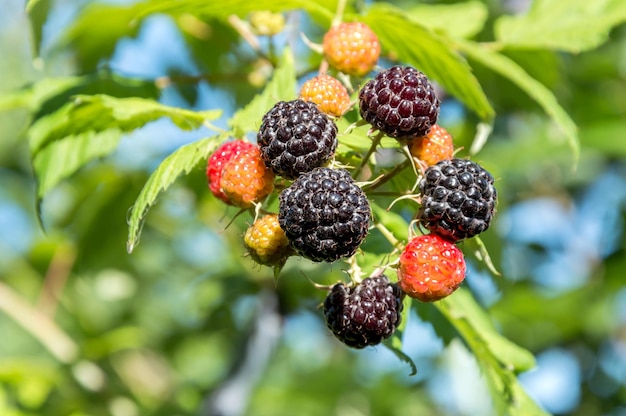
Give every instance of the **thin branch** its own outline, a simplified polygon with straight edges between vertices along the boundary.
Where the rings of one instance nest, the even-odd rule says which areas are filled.
[[[363,189],[366,193],[374,190],[378,188],[390,180],[403,170],[410,165],[411,162],[407,160],[393,168],[391,171],[381,177],[381,179],[369,185],[364,186]]]
[[[52,318],[54,317],[60,296],[76,259],[76,252],[74,248],[68,245],[60,245],[53,256],[47,271],[38,301],[37,306],[40,311],[46,315]]]
[[[384,134],[380,130],[372,139],[371,145],[367,152],[364,156],[360,164],[353,172],[353,176],[356,180],[363,169],[367,164],[372,155],[376,150],[376,149],[380,143],[382,138]]]
[[[0,310],[10,317],[34,337],[40,341],[50,352],[55,358],[64,363],[70,363],[76,360],[79,351],[76,343],[52,320],[45,314],[36,308],[27,303],[20,295],[15,292],[7,285],[0,281]]]
[[[259,57],[265,60],[274,66],[275,62],[262,50],[260,43],[256,35],[252,31],[247,23],[235,15],[231,15],[228,17],[228,21],[239,34],[251,47]]]
[[[343,16],[345,9],[346,4],[347,0],[339,0],[337,4],[337,8],[331,24],[333,26],[335,26],[339,24],[343,21]]]

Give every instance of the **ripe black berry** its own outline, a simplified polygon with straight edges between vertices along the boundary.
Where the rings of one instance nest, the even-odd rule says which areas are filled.
[[[367,235],[371,218],[371,209],[366,195],[354,182],[348,171],[341,169],[333,169],[322,167],[301,175],[287,188],[282,191],[279,197],[279,222],[293,248],[302,256],[312,260],[332,262],[338,259],[353,255]]]
[[[454,242],[477,235],[488,228],[494,215],[497,196],[492,175],[473,161],[462,159],[452,159],[442,161],[428,168],[419,183],[419,188],[422,194],[422,208],[420,212],[420,219],[426,228]]]
[[[274,173],[289,179],[294,179],[300,174],[321,166],[331,159],[337,146],[337,128],[334,122],[325,114],[319,110],[315,103],[299,100],[286,102],[282,101],[277,103],[263,116],[261,126],[257,134],[257,142],[260,147],[266,165],[272,169]]]
[[[369,345],[375,345],[392,335],[400,323],[403,306],[402,302],[404,295],[396,283],[390,283],[385,274],[375,277],[368,277],[355,287],[346,287],[343,283],[339,283],[334,286],[324,301],[324,313],[327,325],[335,337],[347,345],[354,348],[363,348]]]
[[[439,111],[440,102],[431,83],[425,75],[414,68],[406,66],[395,66],[389,69],[379,72],[375,78],[367,82],[359,92],[360,108],[360,115],[375,128],[394,138],[412,138],[426,135],[431,127],[436,123]]]

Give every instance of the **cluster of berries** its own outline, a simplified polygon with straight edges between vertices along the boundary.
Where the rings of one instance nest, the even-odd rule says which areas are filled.
[[[495,210],[496,194],[493,177],[475,162],[455,158],[451,134],[437,124],[440,102],[430,81],[423,73],[409,66],[395,66],[379,72],[358,91],[359,114],[372,130],[396,139],[401,146],[406,146],[421,174],[418,184],[421,207],[417,216],[419,223],[430,233],[411,238],[398,259],[398,283],[391,282],[382,271],[364,279],[354,275],[351,283],[337,283],[331,288],[322,306],[328,327],[336,337],[347,345],[356,348],[374,345],[391,336],[400,323],[404,295],[427,302],[441,299],[453,292],[465,279],[465,260],[456,243],[485,231],[489,226]],[[318,262],[331,262],[353,256],[367,236],[372,220],[370,203],[367,195],[346,169],[332,167],[338,142],[335,118],[342,117],[352,106],[349,92],[341,81],[325,73],[304,82],[297,100],[277,102],[262,118],[255,144],[241,140],[225,142],[208,160],[207,175],[212,193],[227,204],[247,209],[260,204],[274,191],[275,176],[289,185],[280,189],[278,212],[259,216],[245,233],[244,241],[250,255],[259,264],[281,267],[289,256],[296,255]],[[373,71],[380,55],[379,40],[369,27],[361,23],[343,23],[330,28],[323,40],[324,57],[329,66],[346,75],[363,77]]]

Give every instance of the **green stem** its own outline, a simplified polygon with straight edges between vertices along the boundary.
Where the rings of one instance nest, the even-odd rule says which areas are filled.
[[[372,139],[372,143],[366,154],[364,156],[361,162],[358,167],[354,170],[353,175],[354,178],[358,178],[362,170],[369,161],[370,158],[380,143],[381,139],[382,139],[383,133],[379,131]]]
[[[407,160],[400,164],[395,167],[390,172],[386,174],[378,181],[369,185],[363,186],[363,190],[368,193],[381,186],[390,180],[395,176],[402,171],[407,167],[408,167],[411,162]]]
[[[333,26],[335,26],[342,22],[346,4],[347,0],[339,0],[337,4],[337,8],[331,24]]]
[[[375,228],[378,229],[381,233],[394,248],[401,248],[402,244],[384,224],[378,222],[375,224]]]

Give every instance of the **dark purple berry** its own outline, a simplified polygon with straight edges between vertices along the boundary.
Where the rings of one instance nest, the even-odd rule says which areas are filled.
[[[349,287],[342,283],[335,284],[324,301],[324,314],[328,328],[332,331],[334,336],[349,347],[360,348],[378,344],[392,335],[401,322],[401,316],[404,294],[396,283],[390,283],[385,274],[374,277],[368,277],[354,287]]]
[[[333,169],[322,167],[300,175],[290,186],[282,191],[279,197],[279,222],[291,244],[298,254],[311,260],[332,262],[340,258],[348,257],[354,254],[367,235],[371,218],[371,209],[366,195],[354,182],[348,171],[341,169]]]
[[[431,83],[425,75],[414,68],[406,66],[395,66],[389,69],[379,72],[375,78],[367,82],[359,92],[360,108],[360,115],[375,128],[392,137],[400,139],[414,138],[426,135],[431,127],[436,123],[439,112],[440,102]]]
[[[337,144],[337,128],[334,122],[325,114],[319,110],[315,103],[299,100],[286,102],[282,101],[277,103],[263,116],[261,126],[257,134],[257,141],[266,164],[276,174],[289,179],[294,179],[301,174],[323,165],[333,157]]]
[[[421,222],[432,232],[454,242],[480,234],[488,228],[494,215],[497,197],[497,193],[492,175],[473,161],[462,159],[453,159],[442,161],[428,168],[419,183],[419,188],[422,194],[422,207],[419,214]]]

